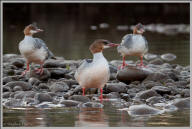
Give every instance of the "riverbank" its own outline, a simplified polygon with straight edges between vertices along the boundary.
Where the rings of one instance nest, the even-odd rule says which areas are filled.
[[[162,56],[151,55],[145,56],[145,62],[146,68],[137,68],[135,64],[140,62],[126,61],[130,66],[122,70],[118,70],[117,67],[121,65],[122,61],[114,60],[109,62],[111,75],[109,81],[103,89],[104,95],[104,101],[119,100],[112,103],[117,106],[119,111],[127,111],[130,116],[156,115],[179,110],[190,109],[190,66],[183,66],[176,64],[172,64],[167,62],[175,59],[176,57],[170,54]],[[26,76],[22,77],[20,76],[25,68],[25,60],[20,55],[12,54],[7,54],[3,56],[3,100],[2,98],[3,107],[8,109],[17,108],[24,108],[28,107],[39,108],[60,108],[65,107],[88,108],[104,108],[104,105],[98,100],[99,94],[96,88],[86,89],[86,96],[82,96],[82,92],[81,88],[75,80],[74,77],[74,73],[82,61],[83,60],[66,60],[62,57],[57,57],[57,60],[47,60],[44,65],[44,72],[42,76],[36,74],[33,69],[39,67],[38,65],[33,65],[30,72]]]

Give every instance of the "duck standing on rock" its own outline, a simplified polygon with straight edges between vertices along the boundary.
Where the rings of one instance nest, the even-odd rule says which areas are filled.
[[[143,58],[144,54],[148,52],[148,43],[144,36],[141,35],[145,32],[144,27],[141,23],[139,23],[134,27],[133,32],[133,34],[128,34],[123,37],[121,44],[117,47],[117,51],[122,54],[123,58],[123,63],[121,67],[122,68],[124,68],[127,64],[125,62],[125,56],[139,56],[140,58],[140,62],[139,66],[143,67],[144,66],[143,63]]]
[[[24,34],[25,36],[23,40],[19,43],[19,49],[21,54],[26,60],[27,66],[26,70],[22,73],[22,76],[26,74],[27,71],[29,71],[29,67],[30,63],[33,63],[40,64],[40,68],[35,70],[37,74],[38,74],[42,75],[43,71],[43,65],[45,60],[51,58],[56,59],[52,53],[48,48],[44,42],[44,41],[38,38],[33,38],[33,34],[44,31],[42,30],[37,28],[36,24],[31,24],[27,26],[26,26],[24,30]]]
[[[102,92],[103,94],[103,90],[102,89],[109,79],[110,75],[109,67],[108,62],[102,53],[103,49],[113,47],[118,46],[118,44],[115,44],[108,41],[109,40],[98,39],[91,44],[89,48],[90,50],[93,55],[93,59],[92,61],[88,60],[84,60],[83,62],[77,70],[74,76],[75,76],[75,78],[82,88],[83,92],[83,95],[85,95],[85,88],[100,88],[100,92],[101,94],[99,98],[102,99],[103,99]]]

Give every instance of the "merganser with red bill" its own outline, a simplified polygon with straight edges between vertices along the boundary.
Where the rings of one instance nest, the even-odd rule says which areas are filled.
[[[123,63],[121,67],[122,68],[124,68],[127,64],[125,62],[125,56],[139,56],[140,58],[140,62],[139,66],[143,67],[144,66],[143,63],[143,58],[144,54],[148,52],[148,43],[144,36],[141,35],[145,32],[144,27],[141,23],[139,23],[134,27],[133,32],[133,34],[128,34],[123,37],[121,44],[117,47],[117,51],[123,56]]]
[[[40,76],[43,72],[43,67],[44,61],[50,58],[56,59],[55,58],[52,52],[49,50],[44,41],[39,38],[35,38],[32,36],[36,33],[41,32],[44,30],[37,28],[36,24],[31,24],[27,26],[26,26],[24,30],[24,34],[25,36],[23,40],[19,43],[19,49],[21,54],[26,60],[27,65],[27,69],[22,73],[22,76],[26,74],[27,71],[29,71],[29,66],[31,63],[40,64],[40,68],[38,69],[36,69],[36,73],[40,74]]]
[[[104,56],[103,57],[102,51],[107,48],[119,46],[116,44],[112,43],[107,40],[100,39],[95,41],[90,45],[89,49],[93,55],[93,60],[84,60],[83,62],[77,70],[74,76],[75,76],[75,78],[78,82],[82,88],[83,92],[83,95],[85,95],[85,88],[100,88],[100,92],[101,94],[99,98],[102,100],[103,99],[102,92],[103,94],[103,90],[102,90],[104,86],[107,82],[109,80],[110,74],[108,62]]]

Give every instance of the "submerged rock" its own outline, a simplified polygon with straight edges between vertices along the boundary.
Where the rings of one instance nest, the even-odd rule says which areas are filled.
[[[157,109],[144,104],[142,105],[134,105],[129,107],[128,111],[129,115],[134,116],[142,116],[145,115],[143,116],[148,115],[155,115],[163,113],[165,111]]]
[[[190,98],[185,98],[183,99],[178,99],[174,100],[173,105],[177,107],[179,109],[189,109],[190,107]]]
[[[140,68],[133,66],[127,66],[129,67],[125,67],[125,68],[118,71],[117,74],[116,78],[120,81],[125,83],[128,84],[135,81],[143,81],[146,77],[152,73],[152,71],[148,69],[144,68]]]
[[[176,59],[176,55],[175,55],[171,53],[169,53],[161,55],[161,59],[165,60],[166,61],[172,61]]]
[[[72,107],[77,106],[80,102],[72,100],[64,100],[59,103],[62,104],[66,106],[67,107]]]
[[[85,102],[87,103],[83,103],[82,106],[82,107],[87,108],[103,108],[104,105],[100,103],[94,102]]]
[[[86,103],[84,102],[89,102],[90,100],[88,97],[80,95],[72,95],[74,96],[70,96],[69,99],[69,100],[73,100],[82,102]]]

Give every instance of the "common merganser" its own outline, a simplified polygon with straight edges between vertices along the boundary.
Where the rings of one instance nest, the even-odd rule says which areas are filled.
[[[26,60],[27,66],[26,70],[22,73],[22,76],[26,74],[27,71],[29,71],[29,65],[32,63],[40,64],[40,68],[35,70],[36,72],[37,73],[41,75],[43,72],[43,64],[45,60],[51,58],[55,59],[55,58],[52,52],[49,50],[44,41],[38,38],[33,38],[33,34],[44,31],[42,29],[38,29],[36,25],[37,24],[31,24],[27,26],[26,26],[24,30],[24,34],[25,36],[23,40],[19,43],[19,48],[21,55],[23,55]]]
[[[144,36],[141,35],[145,32],[144,27],[141,23],[139,23],[134,27],[133,32],[133,34],[128,34],[123,37],[121,44],[117,47],[117,51],[122,54],[123,58],[123,63],[121,67],[122,68],[124,68],[127,64],[125,62],[125,56],[140,56],[140,62],[139,66],[144,66],[143,63],[143,58],[144,54],[148,52],[148,43]]]
[[[100,99],[104,98],[103,97],[102,95],[103,91],[102,89],[109,79],[110,75],[109,67],[108,62],[102,53],[103,49],[113,47],[118,46],[118,44],[115,44],[108,41],[109,40],[98,39],[91,44],[89,48],[91,52],[93,55],[93,59],[92,61],[88,60],[84,60],[82,64],[80,65],[75,74],[75,78],[82,88],[83,92],[83,95],[85,95],[85,88],[100,88],[100,94],[101,92]]]

